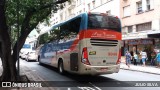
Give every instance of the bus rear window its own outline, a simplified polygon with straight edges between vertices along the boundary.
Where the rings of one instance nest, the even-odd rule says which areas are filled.
[[[96,14],[89,14],[88,19],[88,29],[107,29],[114,30],[120,32],[121,31],[121,27],[120,20],[118,18],[111,16]]]

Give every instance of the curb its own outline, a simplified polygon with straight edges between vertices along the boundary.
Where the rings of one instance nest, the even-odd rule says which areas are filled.
[[[144,71],[137,70],[131,69],[121,68],[120,66],[120,69],[127,70],[140,72],[147,73],[151,74],[160,75],[160,73],[156,73]]]

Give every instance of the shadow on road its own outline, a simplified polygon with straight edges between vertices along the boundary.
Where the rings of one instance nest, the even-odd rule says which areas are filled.
[[[73,74],[66,72],[65,73],[63,76],[64,76],[73,80],[74,81],[53,81],[49,82],[50,84],[55,86],[62,87],[68,87],[83,86],[91,86],[95,85],[101,87],[128,87],[133,86],[132,83],[121,81],[120,81],[110,78],[102,76],[98,76],[86,75],[81,75]],[[56,71],[57,74],[59,74],[58,69],[48,65],[42,64],[39,65],[44,66],[44,68],[45,68]]]

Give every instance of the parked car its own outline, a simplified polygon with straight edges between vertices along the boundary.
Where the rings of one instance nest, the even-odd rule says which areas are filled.
[[[27,61],[34,60],[36,61],[37,59],[36,51],[34,50],[31,51],[27,53],[25,58],[26,58]]]
[[[21,50],[20,51],[20,55],[19,53],[20,58],[25,59],[26,59],[26,54],[31,51],[32,51],[32,46],[29,44],[24,44]]]
[[[20,52],[20,58],[22,59],[26,59],[26,56],[27,52]]]

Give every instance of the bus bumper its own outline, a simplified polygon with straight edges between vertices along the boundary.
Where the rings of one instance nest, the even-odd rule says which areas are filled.
[[[120,68],[120,67],[119,63],[118,65],[106,66],[95,66],[85,65],[85,67],[80,70],[79,73],[81,74],[85,74],[96,75],[107,74],[118,73]]]

